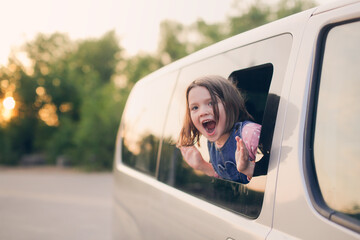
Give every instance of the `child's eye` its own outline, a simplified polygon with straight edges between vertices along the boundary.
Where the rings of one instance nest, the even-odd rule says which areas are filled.
[[[209,104],[209,106],[213,106],[213,102],[209,102],[208,106]]]
[[[190,108],[192,109],[190,110],[194,111],[198,109],[198,107],[196,106],[194,106]]]

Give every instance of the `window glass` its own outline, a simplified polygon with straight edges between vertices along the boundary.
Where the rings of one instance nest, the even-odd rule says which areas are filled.
[[[188,85],[197,77],[214,74],[227,78],[231,77],[246,95],[248,109],[254,117],[256,122],[264,126],[263,119],[268,123],[265,129],[269,129],[263,137],[264,127],[262,129],[260,141],[264,136],[270,138],[270,144],[266,144],[266,155],[270,152],[272,136],[279,99],[271,96],[277,96],[280,92],[292,41],[291,35],[286,34],[252,44],[245,47],[232,50],[223,54],[212,57],[191,65],[181,70],[178,81],[169,110],[168,118],[165,127],[160,161],[159,180],[214,204],[251,218],[256,218],[260,213],[262,205],[266,181],[266,176],[268,161],[263,161],[263,167],[262,176],[254,177],[249,184],[241,184],[225,180],[209,177],[200,172],[193,169],[183,160],[180,151],[175,147],[182,125],[185,112],[185,92]],[[200,138],[201,147],[199,149],[204,159],[209,162],[206,138]],[[274,114],[270,113],[265,109],[273,109]],[[257,158],[262,159],[262,154],[258,154]],[[271,106],[267,106],[271,97]],[[281,54],[278,49],[282,49]]]
[[[359,76],[360,56],[360,21],[333,27],[328,33],[325,44],[320,80],[314,138],[314,160],[318,181],[323,198],[326,204],[335,211],[340,212],[360,221],[360,163],[359,159],[360,153],[360,80]]]
[[[122,122],[122,160],[124,163],[150,175],[155,176],[156,172],[158,149],[162,134],[166,114],[171,94],[172,94],[176,79],[176,72],[160,77],[154,77],[138,82],[132,91],[127,103],[126,108]]]

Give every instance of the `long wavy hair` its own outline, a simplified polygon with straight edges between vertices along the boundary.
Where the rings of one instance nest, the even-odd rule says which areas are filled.
[[[219,118],[218,101],[221,101],[224,107],[226,115],[225,132],[230,132],[230,131],[236,122],[247,120],[253,120],[253,118],[247,111],[244,98],[236,86],[232,81],[217,75],[208,75],[196,79],[189,85],[186,91],[186,111],[183,126],[180,133],[177,145],[178,147],[185,146],[192,146],[197,143],[200,147],[200,142],[199,140],[201,135],[192,122],[190,113],[188,97],[191,90],[196,87],[204,87],[208,90],[211,97],[211,101],[213,102],[213,110],[215,119],[218,123]]]

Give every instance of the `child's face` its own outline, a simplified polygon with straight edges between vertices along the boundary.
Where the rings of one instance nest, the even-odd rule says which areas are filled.
[[[206,137],[209,141],[218,143],[216,145],[222,146],[225,142],[227,140],[228,134],[224,132],[225,130],[226,119],[226,115],[223,104],[220,100],[218,100],[219,118],[217,123],[213,111],[213,105],[209,91],[204,87],[197,86],[191,89],[188,96],[189,107],[191,119],[194,125],[201,134]]]

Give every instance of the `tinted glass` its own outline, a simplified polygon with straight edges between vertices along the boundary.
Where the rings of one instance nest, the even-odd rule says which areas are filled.
[[[156,172],[158,149],[162,134],[165,119],[171,94],[172,94],[176,78],[176,72],[163,76],[150,79],[146,79],[140,82],[134,87],[128,100],[122,122],[122,160],[124,163],[150,175],[155,176]]]
[[[360,96],[358,91],[360,91],[360,79],[359,75],[360,57],[360,22],[355,22],[334,27],[328,33],[325,45],[321,72],[314,140],[314,159],[316,171],[321,192],[325,202],[328,206],[336,211],[360,220],[360,163],[359,159],[360,155]]]

